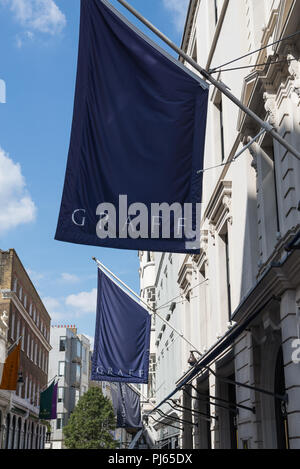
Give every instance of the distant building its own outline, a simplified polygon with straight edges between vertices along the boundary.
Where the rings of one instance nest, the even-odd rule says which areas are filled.
[[[9,449],[38,449],[43,448],[44,444],[46,427],[39,420],[39,404],[40,392],[48,383],[48,360],[50,348],[50,317],[26,271],[14,249],[7,251],[0,250],[0,302],[1,332],[0,362],[4,364],[8,350],[21,336],[20,373],[20,383],[16,392],[0,390],[0,417],[1,429],[0,448]],[[4,327],[6,322],[8,327]]]
[[[89,368],[88,364],[90,343],[88,338],[83,335],[77,335],[77,330],[75,326],[52,326],[51,330],[50,341],[52,349],[50,354],[49,363],[49,379],[58,378],[58,392],[57,419],[51,421],[51,440],[49,446],[53,449],[63,449],[63,439],[64,441],[63,429],[66,425],[80,397],[88,390],[89,382],[88,372]]]

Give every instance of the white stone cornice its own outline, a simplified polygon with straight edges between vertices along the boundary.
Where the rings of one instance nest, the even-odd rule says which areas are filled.
[[[208,259],[207,255],[208,249],[208,241],[209,231],[207,230],[202,230],[201,232],[200,245],[200,254],[193,256],[193,258],[195,265],[198,270],[202,270],[201,269],[205,263],[208,265]]]
[[[179,271],[177,283],[179,284],[181,290],[184,295],[187,295],[191,287],[193,271],[193,265],[192,267],[191,256],[187,255]]]
[[[210,233],[214,238],[214,230],[219,231],[220,227],[224,225],[224,222],[228,221],[232,223],[231,206],[232,182],[222,180],[219,184],[215,195],[208,205],[207,213],[207,217],[210,221]]]
[[[273,126],[276,127],[278,122],[277,109],[275,98],[275,95],[267,92],[263,93],[263,98],[265,103],[264,107],[268,114],[269,119],[269,123]]]

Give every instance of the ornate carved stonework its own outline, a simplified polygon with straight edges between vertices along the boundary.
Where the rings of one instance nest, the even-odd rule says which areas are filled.
[[[209,223],[209,233],[213,240],[213,244],[215,247],[215,226],[211,223]]]
[[[300,98],[300,64],[299,59],[298,61],[293,53],[289,53],[287,56],[287,59],[290,60],[289,67],[289,72],[293,78],[294,80],[293,92],[297,95],[298,98]]]
[[[3,311],[3,312],[0,317],[0,336],[6,338],[6,336],[8,328],[8,315],[6,311]]]
[[[211,201],[208,207],[207,216],[210,221],[209,228],[209,232],[214,240],[215,237],[215,232],[219,232],[221,228],[226,222],[232,224],[231,199],[232,189],[232,185],[231,181],[226,181],[222,180],[219,184],[216,192],[214,197]]]
[[[266,92],[263,94],[263,98],[265,103],[265,110],[268,112],[269,116],[269,122],[272,126],[276,127],[277,123],[277,109],[275,99],[275,95]]]
[[[191,287],[193,271],[193,267],[192,265],[190,256],[186,256],[186,257],[178,274],[178,278],[177,283],[179,284],[181,291],[184,296],[187,296]]]

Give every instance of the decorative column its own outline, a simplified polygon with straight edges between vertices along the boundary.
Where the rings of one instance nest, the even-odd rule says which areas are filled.
[[[300,290],[297,298],[295,290],[288,290],[283,295],[281,301],[281,311],[280,309],[281,319],[282,343],[284,363],[285,383],[286,389],[289,399],[287,408],[288,418],[288,424],[290,447],[292,449],[300,449],[300,403],[299,399],[300,385],[300,369],[298,360],[295,359],[295,350],[294,346],[298,338],[297,334],[298,328],[298,309],[300,306]]]

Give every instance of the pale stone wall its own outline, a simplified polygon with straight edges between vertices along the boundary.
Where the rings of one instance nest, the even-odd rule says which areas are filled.
[[[299,448],[300,434],[299,365],[292,361],[293,345],[299,337],[299,306],[300,288],[299,251],[286,252],[285,246],[300,229],[300,162],[267,135],[263,135],[236,162],[204,172],[203,213],[201,228],[201,253],[197,256],[155,254],[155,283],[157,308],[177,296],[175,308],[172,312],[162,309],[171,322],[203,355],[236,324],[257,310],[261,312],[228,352],[211,364],[212,370],[224,378],[233,377],[236,381],[256,388],[235,387],[236,403],[246,408],[240,407],[237,415],[213,404],[217,402],[210,398],[210,414],[220,419],[211,421],[210,436],[212,448],[229,448],[237,444],[239,448],[276,448],[285,439],[277,433],[283,429],[276,415],[279,400],[258,390],[273,391],[278,384],[274,376],[282,371],[289,402],[286,406],[288,435],[284,435],[291,448]],[[299,30],[300,4],[289,0],[255,0],[217,1],[217,18],[214,0],[191,0],[188,19],[181,46],[203,66],[211,69]],[[265,49],[224,68],[253,65],[253,69],[244,69],[213,75],[225,83],[232,92],[263,119],[268,121],[296,148],[300,148],[300,40],[298,36],[293,39]],[[217,165],[223,162],[229,161],[261,129],[226,98],[222,98],[223,146],[222,141],[220,111],[221,94],[211,87],[210,91],[204,169]],[[183,374],[190,370],[187,362],[191,347],[175,335],[157,319],[156,328],[157,376],[157,403],[165,398]],[[193,385],[225,400],[231,396],[233,391],[229,384],[211,374],[193,380]],[[192,443],[190,437],[181,435],[180,445],[204,449],[208,444],[207,429],[202,422],[199,432],[194,426],[192,433]],[[288,65],[280,63],[264,67],[254,65],[276,60],[293,59]],[[283,352],[283,370],[276,370],[276,366],[281,348]],[[191,401],[198,408],[205,404],[200,399]],[[186,398],[178,392],[181,405]],[[165,404],[163,412],[172,412]]]

